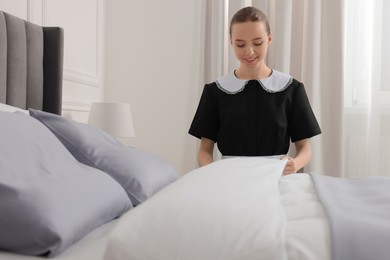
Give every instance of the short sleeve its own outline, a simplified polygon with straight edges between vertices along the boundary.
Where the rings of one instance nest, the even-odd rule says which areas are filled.
[[[204,137],[212,140],[216,143],[219,124],[217,106],[216,102],[212,95],[212,85],[205,85],[201,97],[199,104],[194,117],[188,133],[198,138]]]
[[[296,92],[294,93],[292,107],[288,118],[289,122],[289,128],[291,136],[291,141],[294,142],[308,138],[310,138],[316,135],[321,134],[321,130],[319,125],[313,112],[304,88],[304,86],[301,82],[297,88]]]

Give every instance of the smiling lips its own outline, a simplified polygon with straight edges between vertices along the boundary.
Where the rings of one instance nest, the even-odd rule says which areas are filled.
[[[245,61],[249,63],[250,63],[254,62],[257,58],[258,57],[255,57],[251,58],[244,58]]]

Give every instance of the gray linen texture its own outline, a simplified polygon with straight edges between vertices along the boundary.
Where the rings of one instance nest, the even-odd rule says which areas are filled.
[[[34,255],[43,255],[51,257],[58,255],[95,228],[120,216],[133,206],[125,192],[118,183],[101,171],[78,162],[52,133],[52,132],[35,119],[21,112],[0,112],[0,217],[0,249],[21,254]]]
[[[161,157],[144,150],[132,147],[128,147],[122,144],[116,139],[102,130],[98,128],[71,120],[64,117],[44,112],[38,110],[30,109],[30,115],[40,121],[52,131],[77,160],[90,166],[101,170],[109,175],[122,185],[132,202],[134,207],[148,199],[155,193],[174,181],[178,178],[176,171],[170,164]]]

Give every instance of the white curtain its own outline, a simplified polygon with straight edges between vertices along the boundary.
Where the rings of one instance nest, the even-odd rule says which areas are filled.
[[[344,88],[344,155],[345,162],[344,169],[344,176],[349,177],[371,175],[390,175],[390,76],[389,72],[390,46],[390,20],[388,14],[390,10],[390,3],[386,0],[367,1],[363,0],[345,0],[345,39],[344,68],[345,73]]]
[[[205,37],[205,43],[212,47],[205,57],[205,69],[214,73],[205,79],[208,83],[218,76],[234,69],[237,65],[228,40],[228,24],[232,15],[240,8],[251,5],[263,10],[269,18],[273,37],[273,41],[268,54],[267,64],[272,68],[288,73],[305,84],[305,88],[323,133],[311,139],[313,154],[312,162],[305,168],[305,172],[315,172],[326,175],[345,177],[351,177],[367,175],[390,175],[390,86],[390,74],[384,68],[390,64],[389,50],[390,42],[385,36],[389,35],[381,25],[386,23],[385,11],[390,11],[390,4],[383,0],[369,1],[361,0],[220,0],[206,0],[209,9],[207,15],[206,28],[212,28],[213,32]],[[211,70],[206,66],[211,66],[219,70]]]

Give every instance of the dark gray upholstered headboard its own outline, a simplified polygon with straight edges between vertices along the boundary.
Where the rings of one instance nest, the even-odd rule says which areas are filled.
[[[9,14],[0,10],[0,102],[25,109],[30,108],[38,109],[57,114],[61,114],[62,98],[63,58],[63,29],[59,27],[42,27]]]

